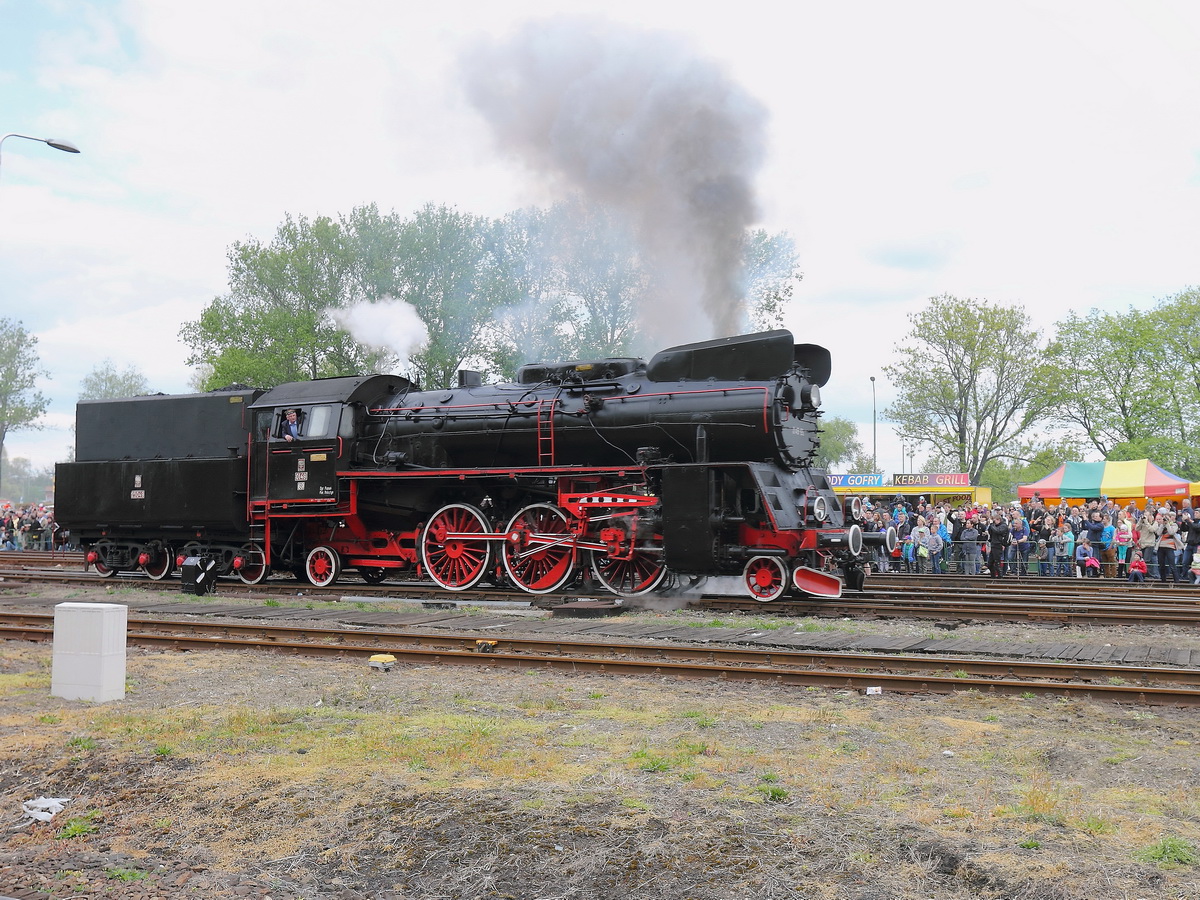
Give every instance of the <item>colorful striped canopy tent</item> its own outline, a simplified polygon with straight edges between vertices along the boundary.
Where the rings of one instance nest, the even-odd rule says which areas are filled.
[[[1023,500],[1032,498],[1035,492],[1044,500],[1067,498],[1085,499],[1106,496],[1114,500],[1159,499],[1182,499],[1191,495],[1192,483],[1168,472],[1147,459],[1130,461],[1074,462],[1065,463],[1053,472],[1036,482],[1018,487],[1018,496]]]

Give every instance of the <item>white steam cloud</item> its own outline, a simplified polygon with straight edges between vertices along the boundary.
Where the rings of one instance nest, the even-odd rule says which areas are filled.
[[[764,155],[766,111],[711,61],[702,60],[676,38],[590,20],[556,19],[528,24],[511,38],[475,47],[463,60],[469,98],[489,122],[500,145],[565,193],[575,191],[626,216],[634,227],[652,283],[649,298],[640,311],[643,327],[653,340],[692,340],[736,334],[746,326],[741,287],[742,241],[758,214],[752,182]]]
[[[429,339],[428,329],[412,305],[402,300],[384,299],[377,302],[362,302],[330,311],[331,316],[339,328],[347,332],[363,346],[383,351],[394,357],[397,371],[405,371],[409,368],[412,355],[425,347]]]

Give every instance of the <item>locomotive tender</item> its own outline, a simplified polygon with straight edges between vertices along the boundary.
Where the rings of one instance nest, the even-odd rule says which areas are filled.
[[[164,579],[189,556],[215,559],[217,571],[252,585],[281,569],[323,587],[351,568],[370,584],[392,577],[427,577],[446,590],[459,592],[487,580],[537,594],[559,590],[583,573],[614,593],[631,596],[710,575],[740,575],[749,594],[766,602],[789,592],[837,598],[844,584],[860,590],[865,576],[864,544],[894,544],[894,533],[863,535],[858,497],[842,505],[812,461],[818,445],[820,390],[830,375],[830,352],[779,330],[674,347],[645,362],[635,358],[525,365],[512,384],[483,385],[477,373],[461,371],[457,388],[426,391],[399,375],[343,377],[280,385],[270,390],[226,389],[203,394],[82,402],[77,407],[77,458],[56,468],[56,511],[100,576],[141,568],[152,579]],[[298,410],[300,436],[287,441],[283,430],[287,409]]]

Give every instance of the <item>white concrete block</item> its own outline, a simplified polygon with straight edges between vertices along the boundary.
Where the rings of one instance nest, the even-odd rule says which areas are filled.
[[[54,643],[51,694],[68,699],[85,699],[100,702],[123,699],[125,691],[127,626],[128,611],[126,606],[118,604],[62,603],[55,607]]]

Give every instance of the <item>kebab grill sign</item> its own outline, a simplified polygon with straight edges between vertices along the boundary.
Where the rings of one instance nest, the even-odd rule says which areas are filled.
[[[944,488],[958,488],[970,486],[968,473],[907,473],[907,474],[893,474],[893,487],[937,489]]]

